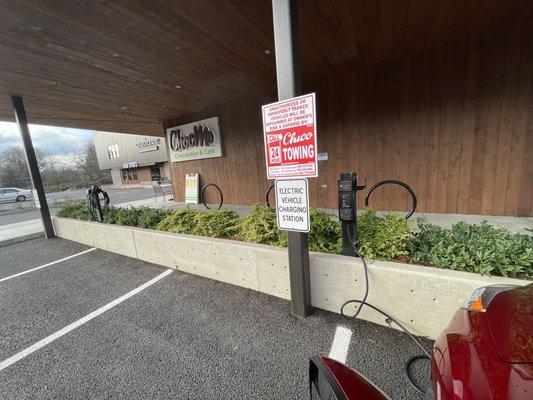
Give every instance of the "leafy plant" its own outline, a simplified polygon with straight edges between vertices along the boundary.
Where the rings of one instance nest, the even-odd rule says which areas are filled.
[[[148,229],[153,229],[165,218],[169,215],[172,214],[172,210],[164,209],[157,209],[147,208],[138,216],[138,227]]]
[[[139,215],[141,211],[141,208],[134,208],[114,207],[110,207],[104,211],[104,218],[103,222],[113,224],[129,226],[137,226],[138,222]]]
[[[268,244],[270,245],[283,247],[287,245],[286,233],[278,229],[276,221],[276,214],[274,209],[256,204],[252,206],[250,213],[240,220],[239,235],[240,239],[248,242]]]
[[[59,207],[56,216],[66,218],[70,218],[87,221],[93,220],[87,209],[85,201],[69,201],[64,203]]]
[[[392,213],[386,214],[382,217],[377,216],[376,212],[372,210],[367,210],[358,217],[358,247],[361,254],[367,259],[396,260],[408,256],[409,250],[411,231],[409,224],[402,215]]]
[[[533,235],[511,234],[503,228],[496,228],[485,222],[475,225],[461,222],[448,229],[418,221],[419,231],[412,236],[410,226],[401,214],[389,214],[379,217],[375,211],[367,210],[358,217],[358,249],[366,259],[395,260],[409,258],[416,263],[483,274],[533,279]],[[189,208],[174,211],[137,207],[127,208],[105,207],[103,222],[180,233],[216,237],[236,237],[244,241],[279,246],[287,246],[287,233],[277,228],[275,209],[255,204],[248,215],[243,218],[228,210],[202,212]],[[331,253],[341,253],[341,232],[339,222],[326,213],[315,209],[310,209],[311,229],[309,233],[309,250]],[[84,201],[70,201],[61,205],[57,213],[59,217],[73,218],[87,221],[92,220]]]
[[[193,231],[193,234],[202,236],[219,237],[233,237],[237,235],[239,230],[239,217],[235,212],[228,210],[213,210],[205,212],[201,212],[196,215],[196,226]]]
[[[310,220],[311,224],[308,241],[309,250],[313,251],[329,253],[340,253],[342,248],[340,224],[337,220],[333,220],[330,214],[311,207],[310,212]]]
[[[533,279],[533,237],[529,235],[511,234],[504,228],[493,227],[485,221],[479,224],[469,224],[462,222],[453,225],[451,229],[445,229],[438,226],[429,224],[419,219],[418,223],[420,231],[416,233],[411,245],[412,261],[419,263],[444,268],[474,272],[484,275],[497,275]]]
[[[176,211],[164,218],[156,227],[157,230],[166,231],[177,233],[192,234],[196,228],[197,220],[197,216],[200,212],[196,210],[187,207]]]

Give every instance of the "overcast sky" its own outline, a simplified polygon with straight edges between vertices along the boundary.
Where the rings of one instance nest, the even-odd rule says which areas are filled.
[[[67,156],[73,153],[80,145],[93,136],[94,131],[77,129],[37,125],[30,124],[29,127],[34,147],[49,151],[51,155]],[[0,121],[0,153],[12,145],[22,145],[19,131],[15,123]]]

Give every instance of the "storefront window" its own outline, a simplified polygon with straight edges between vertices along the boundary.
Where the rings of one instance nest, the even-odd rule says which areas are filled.
[[[160,181],[161,179],[160,167],[156,165],[151,167],[150,168],[151,180],[154,181]]]
[[[107,150],[108,158],[111,159],[115,159],[119,157],[119,151],[118,144],[112,144],[114,145],[109,145],[107,146]]]
[[[135,168],[131,168],[129,169],[123,169],[121,170],[122,176],[122,180],[125,181],[129,181],[138,180],[138,176],[137,169]]]

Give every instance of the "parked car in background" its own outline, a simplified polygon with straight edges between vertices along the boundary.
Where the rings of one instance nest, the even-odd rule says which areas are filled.
[[[462,308],[456,311],[451,321],[435,342],[431,359],[431,373],[432,393],[427,393],[427,398],[438,400],[528,400],[533,399],[533,283],[526,286],[497,285],[482,287],[473,292]],[[337,361],[321,356],[315,356],[310,360],[309,380],[312,399],[329,400],[384,400],[388,398],[382,391],[360,374]]]
[[[22,202],[33,197],[32,191],[31,190],[15,188],[0,188],[0,203],[11,202],[15,201],[18,202]]]

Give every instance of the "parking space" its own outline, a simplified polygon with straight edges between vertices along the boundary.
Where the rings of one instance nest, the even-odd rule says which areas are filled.
[[[229,399],[236,398],[259,399],[304,399],[308,398],[307,373],[309,356],[318,353],[347,357],[346,363],[370,378],[394,399],[415,399],[420,398],[409,386],[402,372],[405,359],[417,353],[415,346],[402,333],[363,321],[345,321],[338,315],[319,310],[305,320],[291,316],[288,302],[257,292],[163,268],[158,266],[58,239],[51,240],[38,239],[3,247],[0,259],[0,279],[80,253],[50,266],[0,282],[0,398],[28,398]]]

